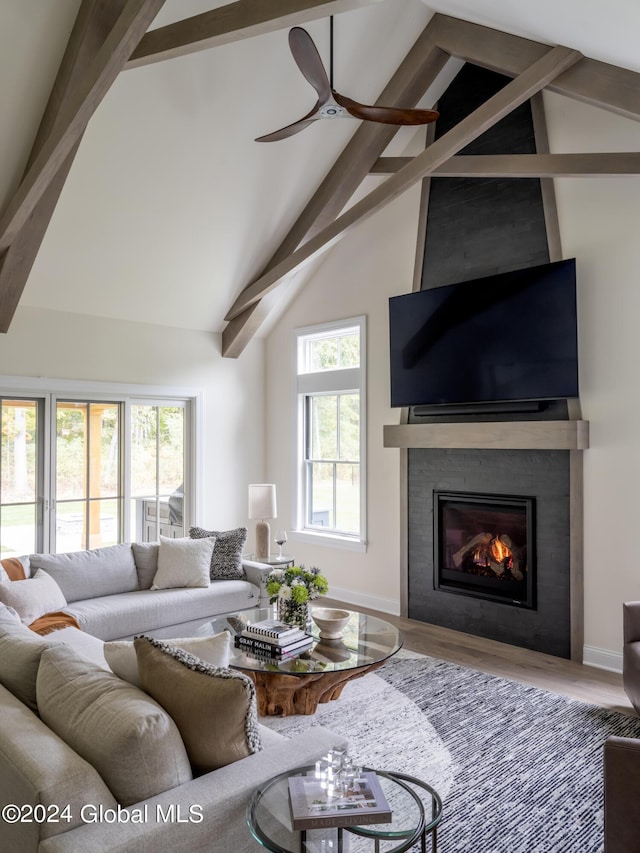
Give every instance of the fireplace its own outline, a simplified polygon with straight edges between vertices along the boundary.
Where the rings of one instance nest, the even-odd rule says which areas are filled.
[[[433,490],[434,522],[434,588],[446,592],[485,599],[521,608],[536,609],[535,570],[535,498]]]

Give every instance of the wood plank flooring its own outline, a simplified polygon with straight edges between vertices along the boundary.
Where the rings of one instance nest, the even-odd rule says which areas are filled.
[[[501,677],[514,680],[576,699],[633,716],[637,716],[623,689],[621,675],[553,656],[521,648],[409,619],[362,608],[357,608],[394,624],[401,630],[404,638],[404,648]],[[349,608],[350,605],[335,601],[330,604]]]

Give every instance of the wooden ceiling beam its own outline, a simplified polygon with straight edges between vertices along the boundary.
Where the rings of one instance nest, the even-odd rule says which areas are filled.
[[[309,239],[335,220],[394,136],[398,132],[398,127],[362,121],[327,175],[264,269],[264,274],[291,255],[305,239]],[[446,64],[449,56],[437,46],[433,36],[433,25],[429,23],[418,38],[377,100],[377,104],[415,106]],[[277,298],[271,298],[268,305],[255,303],[225,328],[222,337],[222,354],[227,357],[238,357],[277,303]]]
[[[185,55],[322,18],[382,1],[380,0],[268,0],[239,0],[229,4],[175,23],[154,29],[145,34],[126,65],[127,68],[133,68]]]
[[[595,177],[640,174],[640,152],[599,152],[595,153],[476,155],[456,155],[432,171],[433,177],[511,177],[516,178]],[[413,160],[413,157],[380,157],[372,167],[371,174],[384,175],[394,174]]]
[[[245,289],[236,300],[225,319],[232,320],[262,297],[276,288],[282,277],[305,264],[332,245],[353,227],[371,216],[435,169],[559,75],[581,58],[580,52],[563,47],[554,47],[503,88],[431,145],[407,165],[347,211],[291,255]]]
[[[83,77],[94,57],[118,18],[127,0],[82,0],[71,35],[37,133],[27,165],[27,172],[52,131],[62,109],[74,88]],[[7,332],[11,322],[80,143],[79,139],[39,201],[29,219],[0,260],[0,332]]]
[[[52,131],[39,151],[20,186],[0,219],[0,253],[8,248],[34,211],[36,206],[60,168],[78,142],[88,122],[165,0],[129,0],[85,74],[77,82],[71,95],[66,100]]]
[[[441,14],[435,14],[434,21],[439,45],[454,56],[509,76],[515,76],[541,57],[549,49],[547,45]],[[640,121],[640,73],[584,57],[580,61],[555,79],[547,86],[549,90]]]

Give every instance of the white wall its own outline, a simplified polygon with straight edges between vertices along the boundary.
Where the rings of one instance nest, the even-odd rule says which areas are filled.
[[[578,259],[580,374],[583,417],[591,422],[591,449],[585,453],[585,658],[600,665],[619,666],[622,641],[621,614],[623,600],[640,599],[640,555],[636,544],[640,499],[640,395],[636,394],[640,347],[637,319],[640,315],[640,177],[561,179],[556,181],[564,256]],[[346,600],[365,602],[367,596],[377,596],[381,610],[399,611],[399,451],[382,447],[382,424],[398,422],[398,413],[389,408],[387,297],[411,290],[419,194],[415,188],[348,235],[326,259],[267,340],[267,474],[278,486],[278,501],[282,524],[292,524],[294,414],[292,330],[298,326],[360,314],[368,316],[368,484],[369,546],[366,554],[294,543],[291,549],[298,560],[322,566],[334,591],[345,591]],[[640,150],[640,124],[553,95],[546,97],[551,151]]]
[[[389,408],[388,296],[410,291],[412,282],[420,191],[417,186],[347,235],[323,260],[311,281],[283,316],[267,340],[267,472],[269,481],[277,483],[279,523],[290,528],[294,519],[293,489],[294,483],[295,409],[293,329],[301,326],[365,314],[367,318],[368,426],[367,446],[368,511],[368,550],[363,554],[337,548],[292,542],[286,546],[299,562],[318,566],[328,575],[331,590],[353,603],[367,604],[389,612],[399,612],[400,579],[399,568],[399,451],[382,447],[382,425],[398,422],[398,412]]]
[[[188,521],[208,527],[233,527],[247,523],[247,483],[263,480],[264,445],[261,414],[263,409],[263,342],[255,341],[238,361],[220,357],[220,335],[204,332],[113,320],[34,308],[19,308],[8,334],[0,336],[0,375],[131,383],[160,386],[176,386],[202,390],[204,407],[202,469],[198,472],[201,482],[202,505],[196,517]]]
[[[638,279],[640,260],[640,177],[556,179],[556,191],[564,256],[577,258],[581,403],[583,417],[590,422],[590,449],[584,453],[585,499],[584,511],[585,629],[586,659],[607,663],[598,650],[620,652],[622,644],[622,601],[640,598],[640,558],[636,542],[638,522],[640,469],[640,400],[637,375],[640,356],[638,321],[640,314],[640,289]],[[558,96],[544,94],[552,152],[608,151],[640,151],[640,124]]]

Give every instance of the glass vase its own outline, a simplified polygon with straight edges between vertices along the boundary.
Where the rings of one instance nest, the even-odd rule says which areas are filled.
[[[279,620],[287,624],[298,627],[306,632],[310,621],[310,614],[308,602],[302,603],[298,603],[290,599],[278,598],[277,603],[277,614]]]

